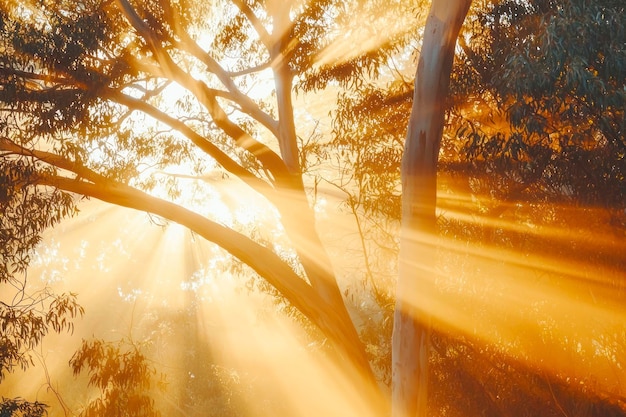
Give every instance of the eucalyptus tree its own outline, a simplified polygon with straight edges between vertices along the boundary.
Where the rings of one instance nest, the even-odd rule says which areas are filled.
[[[394,37],[362,50],[349,50],[346,28],[355,27],[355,10],[372,13],[383,3],[320,1],[252,1],[240,0],[211,2],[150,0],[144,1],[69,0],[56,2],[4,1],[0,6],[0,101],[4,104],[0,116],[1,241],[2,265],[0,279],[4,281],[25,270],[41,232],[74,212],[76,201],[70,195],[84,196],[154,214],[185,226],[231,253],[277,289],[282,296],[316,325],[335,348],[335,353],[357,371],[365,391],[378,398],[376,383],[366,352],[351,321],[328,256],[316,230],[314,212],[308,202],[303,173],[306,157],[300,148],[294,108],[294,91],[320,91],[330,84],[344,86],[375,73],[398,44]],[[177,197],[178,177],[159,177],[157,171],[173,166],[184,167],[190,175],[204,176],[213,164],[246,185],[275,208],[297,255],[297,262],[285,259],[276,250],[210,218],[210,207],[186,207]],[[273,101],[254,99],[248,89],[269,73],[272,83]],[[162,185],[170,191],[165,198],[153,191]],[[331,54],[335,45],[341,45],[346,54]]]
[[[473,5],[459,41],[448,101],[448,120],[442,144],[440,174],[444,176],[459,174],[460,179],[474,183],[469,191],[481,196],[481,205],[490,201],[492,215],[502,214],[512,202],[533,199],[605,207],[618,217],[624,204],[623,159],[624,135],[624,86],[626,59],[624,50],[626,18],[622,2],[609,0],[590,3],[585,1],[536,1],[520,2],[512,0],[496,2],[477,2]],[[368,200],[362,205],[364,210],[400,219],[400,194],[394,190],[408,120],[400,116],[410,112],[414,90],[411,82],[412,74],[398,70],[395,80],[383,86],[369,83],[342,96],[334,122],[334,146],[348,152],[364,152],[352,167]],[[357,145],[366,138],[371,144],[368,154]],[[486,171],[501,174],[500,180],[486,178]]]
[[[473,3],[457,45],[457,53],[447,104],[447,122],[440,150],[438,169],[440,178],[453,180],[438,188],[460,198],[461,204],[439,199],[438,232],[467,244],[495,247],[515,247],[524,257],[537,253],[567,262],[588,259],[589,263],[614,272],[602,278],[603,300],[583,294],[597,291],[596,283],[577,284],[576,297],[596,304],[620,302],[622,296],[624,259],[619,248],[623,248],[624,219],[624,140],[626,16],[622,2],[617,1],[510,1]],[[396,79],[385,85],[367,84],[342,96],[335,121],[334,145],[366,162],[354,167],[356,181],[362,181],[365,198],[362,211],[401,218],[401,195],[396,188],[406,124],[396,115],[409,113],[415,92],[407,73],[399,71]],[[481,381],[485,368],[468,371],[474,382],[461,369],[456,355],[477,358],[482,351],[496,370],[506,368],[513,359],[499,356],[497,343],[485,349],[480,341],[465,340],[455,347],[440,341],[447,338],[437,334],[436,350],[430,360],[436,357],[437,375],[431,376],[450,388],[445,399],[437,391],[428,396],[441,406],[455,404],[459,415],[482,408],[494,413],[516,413],[513,399],[524,395],[529,408],[555,409],[538,394],[524,393],[507,394],[508,402],[499,391],[499,401],[490,400],[496,385],[518,384],[521,379],[531,386],[542,371],[524,364],[526,374],[503,377],[490,389]],[[568,377],[568,381],[551,380],[541,388],[550,391],[550,383],[563,386],[563,402],[601,403],[593,394],[582,394],[576,388],[590,382]],[[601,338],[610,338],[614,323],[594,326],[594,335],[567,346],[572,350]],[[605,245],[573,235],[583,222],[585,232],[605,230]],[[556,319],[561,329],[579,333],[585,319],[571,320]],[[562,274],[550,278],[555,289],[581,277]],[[555,227],[569,229],[561,237],[537,232],[545,228],[553,231]],[[453,218],[458,213],[477,217],[475,223]],[[607,349],[621,353],[620,342],[608,341]],[[372,141],[368,152],[358,145],[364,140]],[[622,365],[619,360],[613,363],[615,370]],[[462,400],[459,391],[469,393]],[[516,227],[529,222],[529,228]],[[420,290],[428,295],[426,284]],[[426,299],[417,306],[428,306]],[[581,364],[589,359],[577,357]],[[453,368],[446,370],[447,359]]]
[[[399,272],[397,289],[392,348],[392,404],[394,417],[427,416],[427,408],[430,350],[430,322],[433,281],[431,275],[435,250],[437,173],[441,141],[445,123],[445,108],[458,34],[470,7],[471,0],[433,1],[424,29],[424,37],[416,73],[412,107],[402,160],[402,219]]]

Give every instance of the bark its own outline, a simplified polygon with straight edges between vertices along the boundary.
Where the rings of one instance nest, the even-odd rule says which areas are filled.
[[[289,16],[290,7],[288,3],[278,2],[269,2],[268,11],[273,17],[274,30],[272,34],[273,43],[269,51],[275,82],[279,126],[278,131],[278,141],[281,155],[290,173],[295,174],[300,174],[301,170],[295,125],[292,101],[292,93],[293,75],[289,66],[288,51],[290,40],[289,35],[292,23]]]
[[[402,163],[402,224],[399,275],[397,289],[392,346],[392,417],[423,417],[427,415],[429,346],[430,338],[430,297],[434,282],[435,237],[436,225],[436,181],[438,157],[445,116],[445,104],[457,37],[472,0],[433,0],[425,28],[422,48],[416,72],[414,98],[408,129]]]
[[[271,40],[268,48],[275,82],[278,118],[278,133],[277,137],[281,156],[290,174],[289,178],[276,180],[284,196],[276,206],[280,211],[285,229],[296,249],[303,268],[312,286],[320,296],[324,300],[335,309],[336,313],[350,321],[350,317],[334,274],[331,261],[315,227],[316,220],[307,198],[303,182],[293,109],[292,93],[293,85],[293,74],[289,64],[290,49],[292,42],[290,35],[293,23],[290,18],[291,2],[280,0],[270,0],[267,4],[267,10],[273,21],[273,30],[270,36],[259,31],[259,36],[266,36]],[[373,385],[376,381],[372,371],[368,371],[367,378]],[[370,369],[369,362],[361,363],[362,369]],[[354,328],[353,339],[359,340],[358,334]],[[247,14],[248,18],[254,19],[253,15]]]

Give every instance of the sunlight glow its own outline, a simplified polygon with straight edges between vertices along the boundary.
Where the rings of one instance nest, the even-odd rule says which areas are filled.
[[[187,165],[129,147],[130,165],[141,165],[131,185],[155,184],[147,193],[184,207],[259,244],[249,257],[259,261],[278,256],[283,276],[295,272],[303,282],[337,275],[338,287],[372,362],[387,383],[395,297],[438,329],[476,341],[476,347],[497,349],[506,357],[557,378],[597,378],[590,390],[626,395],[625,310],[623,304],[626,273],[610,261],[626,255],[626,240],[607,227],[601,230],[587,224],[587,219],[602,215],[602,209],[554,204],[509,202],[440,190],[436,215],[440,224],[452,225],[436,236],[412,230],[398,238],[401,220],[389,215],[382,239],[372,238],[379,218],[344,209],[347,192],[317,186],[324,173],[335,169],[324,155],[316,170],[306,174],[304,191],[282,193],[265,166],[249,168],[271,191],[271,203],[202,152]],[[205,240],[185,227],[156,216],[91,200],[79,202],[80,213],[46,232],[23,279],[32,291],[75,292],[86,311],[71,334],[49,334],[33,358],[43,365],[3,379],[0,397],[21,396],[60,405],[49,416],[75,415],[100,394],[89,382],[89,374],[72,375],[68,362],[83,340],[121,341],[143,353],[149,365],[170,378],[154,400],[167,416],[198,416],[226,409],[243,417],[288,416],[375,417],[361,377],[345,359],[331,353],[332,337],[321,337],[317,327],[248,266],[232,256],[244,246],[239,239],[227,251],[206,240],[228,235],[223,228]],[[370,26],[358,23],[371,15],[355,12],[314,60],[317,67],[342,64],[362,54],[376,51],[414,26],[415,14],[381,18]],[[203,104],[188,98],[211,96],[197,82],[201,74],[189,63],[190,91],[172,82],[151,100],[176,121],[185,121],[200,137],[231,153],[229,137],[219,135]],[[332,82],[324,94],[294,96],[298,140],[327,141],[333,127],[327,114],[336,106],[337,83]],[[252,101],[269,101],[267,114],[274,112],[275,87],[271,68],[260,71],[238,86]],[[228,116],[249,131],[248,142],[265,141],[271,149],[278,148],[275,137],[265,137],[279,121],[248,126],[242,104],[224,107]],[[123,124],[123,128],[145,129],[147,149],[158,135],[184,136],[145,115]],[[104,164],[108,158],[127,159],[113,135],[92,146],[89,163]],[[277,177],[292,186],[291,173],[281,164]],[[123,90],[134,98],[144,98],[141,84]],[[216,88],[218,77],[205,73],[206,88]],[[394,291],[398,274],[408,277],[406,286]],[[330,310],[321,290],[311,298]],[[226,102],[230,93],[219,89],[213,99]],[[245,157],[233,156],[233,162],[247,168]],[[0,295],[0,301],[9,303],[13,293]],[[17,13],[31,14],[30,3]],[[181,224],[194,216],[185,211]],[[336,316],[321,316],[328,322]]]
[[[624,392],[622,387],[615,383],[612,367],[607,365],[613,361],[614,366],[623,366],[624,357],[617,359],[616,352],[620,350],[619,336],[613,341],[599,342],[598,337],[621,327],[626,320],[626,314],[619,299],[616,285],[624,279],[624,272],[572,254],[570,258],[556,258],[549,252],[499,248],[485,243],[473,245],[453,239],[439,238],[418,235],[413,237],[416,256],[413,263],[408,263],[406,267],[417,271],[416,293],[398,292],[404,301],[433,317],[434,322],[455,334],[461,333],[493,346],[501,346],[510,356],[542,369],[550,375],[566,375],[583,379],[594,374],[603,390]],[[604,253],[624,253],[624,242],[597,231],[580,232],[556,227],[533,227],[498,218],[468,216],[463,210],[453,211],[447,202],[444,216],[469,225],[475,223],[484,227],[525,233],[561,245],[571,245],[572,250],[587,253],[584,249],[603,248]],[[573,351],[571,343],[579,339],[577,350]],[[443,261],[436,264],[432,261],[435,257]]]

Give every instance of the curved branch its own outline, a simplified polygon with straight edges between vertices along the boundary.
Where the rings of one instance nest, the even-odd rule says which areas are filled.
[[[108,180],[91,183],[59,176],[40,176],[37,185],[51,186],[61,190],[95,198],[105,202],[154,214],[184,226],[211,242],[215,243],[246,264],[278,290],[291,304],[301,312],[330,339],[338,354],[366,378],[365,384],[374,383],[365,352],[359,341],[353,339],[354,327],[352,323],[340,314],[282,260],[272,251],[238,232],[214,222],[190,210],[171,202],[163,200],[131,187],[114,181]],[[376,389],[373,384],[369,389]]]
[[[66,191],[94,198],[117,205],[152,213],[185,226],[212,242],[217,244],[248,265],[264,278],[328,335],[328,330],[324,324],[320,324],[319,319],[333,312],[309,285],[272,251],[231,229],[214,222],[192,211],[171,202],[157,198],[127,185],[108,179],[84,166],[53,153],[44,151],[27,149],[5,138],[0,136],[0,150],[12,154],[26,156],[76,174],[88,181],[60,176],[41,175],[35,183],[39,185],[50,186]],[[339,319],[335,316],[327,324]]]
[[[253,101],[243,93],[234,93],[230,91],[217,89],[206,86],[204,91],[215,97],[220,97],[229,100],[238,106],[237,110],[248,115],[252,118],[260,123],[268,129],[272,134],[277,135],[278,123],[268,115],[260,110],[254,101]],[[133,64],[135,68],[146,73],[148,73],[154,76],[166,79],[170,84],[172,81],[162,69],[156,65],[135,61]],[[261,113],[259,116],[259,114],[255,115],[249,106],[244,106],[239,96],[252,103]]]
[[[9,77],[13,77],[11,76],[19,77],[25,80],[38,81],[44,83],[48,83],[52,82],[56,83],[60,85],[76,85],[75,79],[70,79],[64,76],[58,76],[51,74],[38,73],[30,71],[19,70],[11,67],[0,67],[0,74]]]
[[[76,174],[78,178],[72,178],[56,175],[41,174],[35,179],[34,185],[49,186],[62,190],[94,198],[117,205],[155,214],[186,227],[208,240],[218,245],[249,266],[275,288],[330,339],[340,355],[351,363],[366,379],[366,383],[371,384],[371,388],[375,387],[375,379],[370,369],[366,354],[350,319],[333,305],[323,298],[312,286],[308,284],[271,250],[255,242],[249,238],[231,229],[221,225],[177,204],[155,197],[132,187],[105,177],[80,164],[50,152],[26,149],[0,136],[0,149],[10,154],[23,155]]]
[[[106,181],[105,177],[86,167],[78,162],[72,161],[56,154],[50,152],[32,149],[28,149],[22,146],[17,144],[5,137],[0,137],[0,150],[7,153],[2,155],[12,154],[30,157],[53,166],[67,171],[72,172],[78,176],[93,182]]]
[[[254,67],[247,68],[239,71],[228,71],[226,72],[227,76],[231,77],[232,78],[246,75],[262,71],[271,68],[271,62],[267,61]]]
[[[241,107],[241,111],[247,114],[267,128],[271,132],[276,136],[278,131],[277,122],[270,115],[265,112],[249,97],[241,92],[241,91],[233,81],[230,74],[212,57],[203,49],[185,32],[180,36],[183,36],[181,42],[171,41],[178,48],[187,52],[202,62],[206,66],[207,70],[215,75],[226,88],[230,94],[229,99],[236,103]]]

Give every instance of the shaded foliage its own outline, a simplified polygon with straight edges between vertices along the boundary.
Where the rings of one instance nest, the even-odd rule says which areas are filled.
[[[488,187],[494,197],[504,200],[522,199],[526,189],[532,199],[590,206],[599,206],[614,210],[616,215],[625,208],[626,142],[626,83],[626,11],[620,1],[581,2],[527,2],[507,1],[489,5],[471,18],[467,28],[468,40],[464,42],[453,85],[457,93],[452,112],[458,127],[456,134],[465,143],[461,154],[476,163],[468,172],[479,177],[490,171],[501,173],[503,180],[499,183],[491,182],[475,192],[486,193]]]
[[[156,371],[148,365],[146,358],[136,346],[125,347],[123,341],[117,344],[109,343],[99,340],[83,341],[81,347],[69,361],[75,375],[85,371],[89,374],[89,385],[96,387],[101,391],[100,396],[89,403],[81,413],[84,417],[107,416],[142,416],[157,417],[161,415],[159,411],[155,409],[152,390],[164,381],[154,381]]]
[[[433,379],[431,383],[435,387],[431,401],[431,408],[441,410],[439,415],[467,415],[467,409],[478,415],[519,417],[532,415],[555,416],[617,417],[626,415],[626,398],[616,396],[611,393],[602,392],[602,387],[596,387],[592,377],[583,379],[556,377],[547,372],[539,366],[533,366],[491,346],[479,344],[472,340],[459,337],[452,337],[448,334],[440,333],[434,335]]]
[[[9,399],[3,397],[0,402],[0,417],[41,417],[47,414],[47,405],[37,402],[29,402],[21,398]]]

